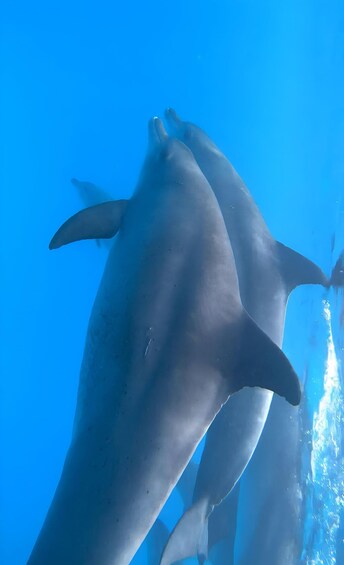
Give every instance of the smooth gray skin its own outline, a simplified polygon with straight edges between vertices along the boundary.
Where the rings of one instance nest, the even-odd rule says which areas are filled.
[[[169,531],[162,521],[157,519],[150,530],[145,542],[147,545],[147,557],[149,565],[158,565],[161,554],[169,536]],[[84,206],[93,206],[114,200],[113,196],[108,192],[93,183],[86,181],[81,181],[75,178],[74,177],[71,181],[78,191],[80,197],[83,202]],[[98,246],[107,248],[109,250],[113,244],[113,239],[101,239],[96,241]],[[186,472],[189,468],[189,464],[185,470]],[[182,480],[184,472],[178,484]]]
[[[239,484],[237,484],[231,492],[223,501],[219,506],[217,506],[211,515],[209,520],[208,547],[209,559],[212,565],[233,565],[235,536],[236,530],[237,509],[239,496]]]
[[[168,540],[170,532],[161,520],[158,517],[145,540],[147,547],[147,557],[149,565],[158,565],[163,550]],[[91,182],[83,181],[73,178],[70,182],[76,187],[85,206],[94,206],[109,201],[114,200],[113,196],[97,185]],[[181,496],[185,510],[189,507],[192,501],[192,494],[194,489],[197,473],[198,465],[191,460],[183,472],[176,486]],[[113,243],[112,239],[97,240],[101,246],[105,245],[109,250]],[[223,562],[220,556],[220,561],[216,561],[221,565]],[[218,542],[217,536],[213,544],[214,545]],[[228,521],[228,516],[223,517]],[[215,537],[218,530],[216,528]]]
[[[145,540],[147,547],[147,559],[149,565],[159,565],[161,555],[169,537],[170,533],[169,531],[162,521],[158,518],[154,523],[154,524]],[[196,478],[198,465],[191,460],[183,471],[183,473],[175,487],[180,494],[183,502],[183,505],[185,509],[191,504],[191,500]],[[224,563],[222,561],[218,563]]]
[[[303,257],[275,241],[268,230],[263,218],[244,183],[227,159],[204,132],[193,124],[182,121],[172,109],[167,109],[166,118],[171,132],[191,149],[199,166],[209,182],[219,203],[230,239],[236,263],[242,303],[255,322],[278,346],[282,345],[286,307],[290,291],[299,284],[314,283],[329,286],[329,281],[320,269]],[[160,565],[169,565],[175,561],[198,553],[201,564],[208,552],[207,518],[235,486],[250,460],[259,440],[269,412],[272,396],[270,391],[259,389],[245,389],[229,400],[212,425],[208,433],[194,492],[193,504],[177,525],[166,547]],[[265,510],[266,515],[257,517],[263,528],[272,519],[277,535],[269,537],[262,563],[292,565],[294,560],[273,562],[269,558],[271,548],[277,543],[288,546],[293,543],[288,522],[288,505],[280,505],[280,517]],[[280,406],[284,430],[280,435],[289,433],[289,419],[297,418],[297,410],[281,402]],[[242,527],[248,522],[252,522],[252,502],[249,502]],[[257,563],[253,544],[250,559],[245,564]],[[279,488],[280,481],[276,477],[273,489]],[[262,457],[262,472],[268,461]],[[264,489],[271,488],[268,481]],[[289,457],[287,449],[284,458]],[[290,523],[295,519],[291,514]],[[231,528],[236,528],[233,520]],[[234,538],[233,530],[229,535]]]
[[[86,207],[92,206],[103,203],[113,200],[112,195],[98,186],[90,182],[85,181],[81,181],[75,178],[71,178],[71,182],[77,190],[80,197],[83,203]],[[113,239],[96,239],[97,246],[104,247],[109,250],[113,243]]]
[[[121,217],[115,203],[105,203],[77,214],[59,229],[49,247],[56,248],[77,239],[73,224],[84,239],[107,231],[101,221],[103,212],[110,236],[115,232],[111,220],[111,210],[117,223],[121,218],[120,229],[110,253],[90,319],[81,371],[73,435],[59,483],[46,519],[28,563],[32,565],[128,565],[153,524],[169,494],[216,414],[231,393],[246,385],[271,386],[295,403],[300,401],[300,389],[296,376],[284,355],[257,327],[242,308],[234,259],[224,222],[215,197],[189,150],[179,141],[168,138],[159,119],[153,119],[149,127],[149,149],[136,191]]]

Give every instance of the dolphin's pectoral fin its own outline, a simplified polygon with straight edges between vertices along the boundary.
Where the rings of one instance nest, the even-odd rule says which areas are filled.
[[[183,515],[175,527],[169,538],[164,550],[160,561],[160,565],[171,565],[176,562],[185,559],[198,555],[201,563],[207,558],[208,544],[208,521],[206,517],[207,504],[203,499],[189,508]]]
[[[115,236],[120,227],[123,216],[125,212],[128,200],[119,200],[102,203],[85,209],[79,212],[67,220],[59,229],[53,237],[49,245],[49,249],[55,249],[72,242],[87,239],[96,239],[111,238]]]
[[[328,278],[318,266],[300,254],[279,242],[276,241],[281,271],[288,291],[289,293],[297,286],[305,284],[318,284],[328,288],[330,285],[330,281]]]
[[[299,405],[301,396],[300,384],[296,374],[288,359],[282,351],[255,323],[245,312],[243,318],[243,327],[241,336],[242,340],[241,352],[238,356],[238,361],[235,370],[236,379],[235,384],[235,391],[239,390],[245,386],[266,388],[285,398],[291,405]]]

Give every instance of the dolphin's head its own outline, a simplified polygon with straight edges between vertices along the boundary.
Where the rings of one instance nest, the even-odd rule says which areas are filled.
[[[162,121],[157,117],[153,117],[148,124],[148,130],[149,152],[155,152],[159,151],[169,143],[169,137],[164,126]]]
[[[182,120],[173,108],[167,108],[165,111],[165,116],[170,132],[178,138],[181,139],[185,138],[187,139],[192,137],[196,133],[199,128],[191,123]]]
[[[192,160],[193,157],[191,152],[181,139],[177,139],[177,136],[169,136],[161,119],[157,117],[153,117],[149,122],[148,127],[148,139],[149,143],[148,148],[148,157],[152,157],[158,160],[171,160],[180,158],[182,155],[187,159]]]
[[[174,109],[169,108],[165,110],[165,115],[169,130],[171,134],[183,142],[194,154],[197,159],[202,156],[202,153],[211,151],[212,153],[221,154],[216,146],[204,131],[193,123],[184,121],[180,118]]]
[[[146,159],[141,174],[139,186],[148,185],[149,182],[162,185],[171,179],[178,184],[183,184],[191,174],[201,174],[200,170],[190,149],[179,139],[173,136],[169,136],[162,122],[159,118],[155,117],[149,121],[148,128],[148,149]]]

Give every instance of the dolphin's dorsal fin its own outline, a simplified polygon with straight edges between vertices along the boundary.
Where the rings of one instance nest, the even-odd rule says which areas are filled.
[[[276,241],[280,266],[280,268],[289,294],[294,288],[300,285],[309,284],[319,284],[329,289],[330,283],[328,278],[318,266],[300,254],[279,242]]]
[[[231,392],[235,392],[246,386],[253,387],[261,387],[272,391],[283,397],[292,405],[299,405],[301,396],[300,384],[296,374],[288,359],[282,351],[255,323],[244,310],[242,324],[240,343],[240,349],[238,352],[236,365],[234,369],[234,382],[230,384],[233,388]],[[223,374],[226,376],[226,371],[224,366]]]
[[[59,229],[53,237],[49,245],[49,249],[55,249],[72,242],[88,239],[101,239],[114,237],[119,229],[129,200],[118,200],[102,203],[82,210],[67,220]]]

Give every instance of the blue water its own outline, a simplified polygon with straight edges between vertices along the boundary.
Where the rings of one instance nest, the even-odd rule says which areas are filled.
[[[174,106],[183,118],[196,122],[206,130],[230,159],[246,182],[275,237],[315,261],[328,273],[344,244],[344,77],[344,7],[342,1],[292,0],[286,3],[221,0],[150,1],[129,3],[61,1],[55,4],[39,1],[5,0],[0,7],[0,102],[1,271],[0,508],[0,564],[24,565],[42,524],[58,480],[71,432],[80,364],[88,317],[106,258],[106,251],[87,241],[67,248],[63,253],[48,253],[48,241],[61,222],[82,206],[69,180],[73,176],[97,182],[118,198],[131,196],[146,147],[146,123],[152,115],[161,115],[166,105]],[[296,291],[289,302],[284,348],[299,374],[307,375],[303,451],[305,518],[303,558],[306,565],[344,564],[343,382],[343,331],[339,322],[343,296],[305,287]],[[183,508],[179,492],[173,494],[162,517],[170,528]]]

